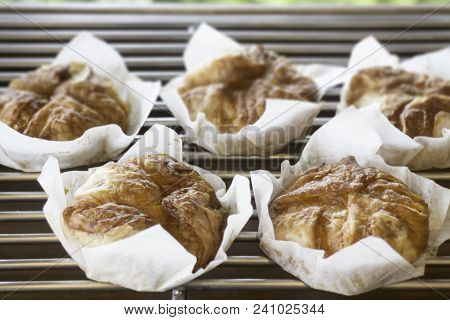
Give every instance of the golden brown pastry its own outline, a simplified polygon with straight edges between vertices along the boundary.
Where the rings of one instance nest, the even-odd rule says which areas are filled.
[[[45,97],[30,91],[8,89],[2,94],[0,94],[0,120],[15,130],[21,132],[23,132],[29,123],[33,115],[48,103],[48,99]]]
[[[48,140],[63,141],[73,140],[79,137],[87,130],[93,127],[111,124],[118,124],[126,133],[129,109],[127,104],[122,101],[108,80],[94,75],[88,67],[79,63],[73,63],[69,65],[59,65],[43,66],[11,82],[7,91],[0,95],[0,120],[20,132],[29,136]]]
[[[426,203],[420,196],[414,193],[404,184],[396,178],[375,168],[361,168],[353,157],[346,157],[335,165],[324,165],[311,168],[301,174],[279,195],[270,204],[270,215],[273,222],[276,239],[294,241],[305,247],[324,250],[326,257],[368,236],[374,236],[384,239],[388,244],[408,261],[413,263],[421,255],[427,246],[429,229],[428,222],[430,212]]]
[[[105,124],[114,123],[120,126],[124,132],[126,131],[129,110],[129,106],[121,100],[121,99],[110,83],[106,82],[103,78],[93,75],[86,80],[74,82],[75,83],[68,82],[58,87],[55,93],[57,96],[66,95],[71,97],[84,105],[89,106],[101,115]]]
[[[198,112],[203,112],[208,120],[214,124],[220,132],[227,132],[232,133],[237,132],[244,126],[252,124],[260,118],[265,109],[265,99],[271,98],[276,99],[288,99],[314,101],[318,100],[317,88],[313,80],[299,74],[286,58],[282,57],[271,51],[266,51],[261,45],[250,47],[243,52],[227,55],[216,59],[202,68],[186,76],[183,84],[178,90],[189,111],[191,119],[195,120]]]
[[[400,118],[401,130],[411,137],[421,136],[438,137],[442,137],[442,130],[445,128],[450,128],[450,96],[436,95],[429,95],[431,96],[420,97],[416,97],[404,107]]]
[[[12,89],[30,91],[45,96],[50,97],[58,86],[65,81],[70,79],[76,71],[79,71],[79,64],[74,64],[75,67],[71,69],[69,65],[45,65],[18,78],[11,81],[9,87]]]
[[[95,172],[76,192],[72,203],[67,206],[63,213],[63,227],[67,237],[78,241],[85,246],[95,246],[128,237],[153,225],[159,224],[184,246],[187,251],[197,257],[196,269],[203,266],[215,257],[221,241],[223,224],[225,215],[212,187],[197,173],[186,165],[166,155],[147,155],[139,158],[133,158],[117,163],[111,162],[99,168]],[[160,245],[150,243],[142,245]]]
[[[35,113],[26,127],[22,132],[26,135],[33,137],[38,137],[42,139],[60,141],[73,140],[81,136],[87,129],[104,124],[103,117],[94,109],[90,108],[86,105],[80,103],[69,96],[57,96]]]
[[[374,67],[363,69],[353,76],[346,91],[345,100],[346,105],[360,107],[375,102],[381,102],[381,110],[390,121],[394,125],[412,138],[419,136],[442,137],[442,128],[449,128],[450,108],[449,102],[450,94],[450,82],[437,77],[432,77],[389,67]]]

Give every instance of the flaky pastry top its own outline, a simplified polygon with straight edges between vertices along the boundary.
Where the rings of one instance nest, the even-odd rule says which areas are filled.
[[[324,250],[326,257],[367,237],[372,236],[382,238],[395,250],[409,262],[417,260],[427,247],[429,230],[428,221],[430,213],[426,202],[398,179],[375,168],[361,168],[353,157],[346,157],[335,165],[324,165],[310,168],[294,179],[292,183],[271,202],[269,209],[274,228],[276,239],[294,241],[305,247]]]
[[[390,67],[373,67],[361,70],[353,76],[346,91],[345,100],[346,105],[360,107],[375,102],[380,102],[382,111],[392,124],[412,138],[418,136],[441,137],[443,128],[450,128],[450,81],[439,78],[407,71]]]
[[[45,65],[16,79],[12,80],[8,88],[0,97],[0,120],[17,131],[29,136],[48,140],[63,141],[73,140],[79,137],[87,130],[94,127],[110,124],[118,124],[126,133],[128,121],[129,106],[120,98],[109,80],[93,74],[88,66],[78,63],[72,63],[67,65]],[[84,77],[77,78],[86,73]]]
[[[197,258],[196,269],[203,266],[215,257],[222,238],[222,230],[225,214],[216,196],[213,188],[196,172],[188,166],[166,155],[159,154],[133,158],[117,163],[111,162],[99,168],[95,172],[76,192],[73,200],[65,209],[63,215],[64,229],[67,236],[80,242],[86,246],[94,246],[107,243],[128,237],[158,223],[186,248],[185,249]],[[141,245],[165,245],[156,243],[144,243]]]
[[[216,59],[186,76],[183,85],[177,89],[189,111],[191,119],[195,120],[199,112],[203,112],[208,120],[214,124],[220,132],[227,132],[232,133],[237,132],[243,127],[257,121],[265,111],[265,99],[286,99],[310,101],[314,102],[318,100],[317,87],[313,80],[301,75],[287,59],[278,55],[274,52],[266,50],[261,46],[257,45],[236,53],[225,55]]]

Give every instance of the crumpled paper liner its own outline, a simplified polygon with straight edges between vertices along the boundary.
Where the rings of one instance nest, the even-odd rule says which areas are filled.
[[[251,178],[259,219],[259,233],[261,248],[266,254],[284,269],[314,288],[347,295],[355,295],[375,289],[382,286],[423,275],[426,259],[435,256],[439,245],[450,238],[450,191],[427,179],[413,173],[407,168],[387,165],[377,153],[383,142],[378,132],[366,123],[367,119],[361,110],[350,108],[341,113],[314,133],[304,150],[300,161],[292,167],[287,161],[283,162],[280,179],[274,178],[268,171],[251,171]],[[273,225],[269,215],[268,206],[271,200],[275,197],[299,174],[310,167],[324,163],[333,164],[352,154],[362,167],[375,167],[400,179],[412,190],[423,197],[430,209],[429,225],[430,231],[428,246],[423,255],[412,265],[380,238],[372,237],[365,238],[352,245],[341,250],[327,258],[323,257],[325,251],[301,247],[297,242],[275,240]]]
[[[183,83],[183,75],[169,82],[161,91],[161,96],[174,116],[181,124],[185,130],[189,140],[215,154],[226,155],[235,155],[239,154],[252,155],[270,154],[277,151],[291,141],[302,136],[306,129],[321,109],[321,104],[285,99],[266,99],[266,109],[261,118],[252,125],[246,126],[236,133],[219,133],[215,126],[205,118],[204,113],[198,113],[197,118],[192,122],[187,108],[177,91],[178,87]],[[203,22],[188,43],[183,57],[186,70],[189,73],[217,58],[244,49],[240,44]],[[340,75],[343,71],[344,67],[313,64],[313,65],[296,65],[300,73],[313,79],[319,88],[320,98],[330,88],[342,82]]]
[[[120,97],[130,105],[128,129],[125,134],[118,125],[113,124],[91,128],[80,137],[71,141],[52,141],[29,137],[18,132],[1,122],[0,123],[0,164],[16,169],[28,172],[40,171],[49,156],[57,158],[62,169],[95,163],[111,159],[116,156],[132,143],[153,107],[161,86],[160,82],[149,82],[143,81],[129,72],[123,59],[117,51],[105,42],[86,32],[81,32],[75,38],[62,49],[51,64],[69,63],[75,61],[84,63],[90,66],[94,73],[107,78],[111,80]]]
[[[347,108],[344,97],[345,97],[351,77],[361,69],[378,66],[389,66],[406,70],[412,72],[420,73],[443,78],[449,80],[450,78],[450,47],[441,50],[419,55],[401,62],[398,56],[389,53],[374,37],[370,36],[357,43],[354,47],[348,64],[349,68],[345,73],[345,81],[341,95],[341,101],[338,107],[338,112]],[[420,170],[432,168],[450,168],[450,129],[443,129],[443,137],[438,138],[424,137],[417,137],[413,139],[406,135],[401,139],[405,142],[400,146],[401,150],[397,149],[392,149],[382,155],[386,162],[393,165],[407,166],[414,170]],[[389,130],[393,135],[395,131],[400,131],[388,121],[388,124],[393,128]],[[399,132],[394,134],[399,136]]]
[[[153,226],[130,237],[108,244],[90,248],[81,247],[77,242],[66,238],[62,228],[62,214],[66,206],[72,199],[75,191],[95,172],[95,168],[85,171],[74,171],[60,174],[58,162],[55,158],[51,157],[46,163],[38,180],[48,196],[44,209],[44,213],[49,224],[64,248],[86,274],[88,278],[99,281],[108,282],[138,291],[164,291],[183,284],[215,268],[227,259],[226,252],[249,219],[253,211],[249,183],[249,179],[236,174],[227,192],[224,183],[221,178],[205,170],[191,166],[196,171],[213,187],[219,200],[224,208],[230,210],[220,247],[214,259],[207,266],[192,273],[197,258],[191,254],[167,232],[159,225]],[[149,153],[166,153],[182,162],[182,144],[181,139],[172,129],[159,125],[154,125],[138,142],[127,151],[119,161]]]

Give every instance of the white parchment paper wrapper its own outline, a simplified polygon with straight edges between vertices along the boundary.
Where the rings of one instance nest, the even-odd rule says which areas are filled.
[[[294,139],[299,138],[321,109],[320,103],[313,103],[282,99],[267,99],[265,112],[260,119],[253,124],[245,127],[235,134],[225,133],[219,133],[214,124],[207,120],[203,113],[199,113],[194,122],[190,119],[188,109],[176,90],[183,82],[184,74],[169,82],[161,91],[161,96],[176,119],[179,120],[185,130],[190,141],[205,148],[213,153],[222,155],[241,154],[255,155],[273,153]],[[202,24],[191,38],[184,53],[184,62],[186,70],[189,73],[219,57],[244,50],[242,45],[206,24]],[[317,65],[296,65],[297,68],[302,75],[312,78],[320,89],[320,98],[330,88],[342,82],[340,75],[345,68],[336,66]]]
[[[40,171],[48,157],[52,156],[58,159],[61,168],[69,168],[108,160],[118,155],[131,143],[151,111],[160,89],[160,82],[146,82],[131,74],[128,70],[123,59],[115,49],[103,41],[86,32],[82,32],[62,49],[51,64],[58,64],[69,63],[75,61],[84,63],[90,66],[94,73],[107,78],[111,80],[115,88],[123,100],[129,103],[130,107],[128,129],[125,134],[120,127],[113,124],[92,128],[84,132],[83,136],[71,141],[52,141],[29,137],[17,132],[0,121],[0,164],[23,171]]]
[[[57,160],[49,157],[38,180],[48,196],[44,209],[44,213],[49,224],[65,249],[90,279],[111,283],[139,291],[164,291],[183,284],[205,273],[219,265],[227,259],[226,252],[238,235],[252,214],[251,196],[249,184],[249,180],[245,177],[236,174],[227,192],[224,182],[217,176],[202,169],[192,166],[215,190],[217,196],[223,207],[229,209],[229,214],[220,247],[214,259],[204,268],[192,273],[197,258],[191,254],[167,232],[159,225],[153,226],[130,237],[108,244],[90,248],[81,247],[77,242],[67,239],[64,234],[62,227],[62,214],[66,206],[72,199],[75,191],[95,172],[95,168],[88,171],[74,171],[61,174]],[[119,161],[149,153],[167,153],[182,162],[182,144],[181,139],[172,129],[159,125],[154,125]]]
[[[398,56],[391,54],[373,37],[367,37],[355,45],[353,49],[349,60],[348,69],[345,73],[345,83],[341,95],[341,101],[338,107],[338,111],[342,111],[347,107],[344,99],[351,77],[361,69],[378,66],[390,66],[396,68],[400,68],[408,71],[435,76],[450,80],[450,47],[440,50],[416,56],[412,58],[400,62]],[[404,144],[400,145],[402,152],[397,149],[392,149],[391,152],[382,155],[386,162],[393,165],[407,166],[412,169],[417,170],[432,168],[450,168],[450,129],[443,129],[443,137],[438,138],[424,137],[417,137],[413,139],[405,135]],[[389,121],[388,123],[392,128],[388,131],[399,131]]]
[[[276,180],[268,171],[251,171],[252,184],[259,217],[259,234],[261,247],[266,254],[284,269],[314,288],[349,295],[359,294],[389,284],[420,276],[424,273],[425,260],[435,255],[439,245],[450,237],[450,190],[442,187],[431,181],[411,172],[405,167],[388,166],[377,153],[383,142],[376,130],[365,123],[366,119],[361,112],[353,108],[349,108],[337,116],[314,133],[304,150],[301,160],[292,167],[286,160],[282,165],[281,178]],[[364,167],[375,167],[400,179],[428,203],[431,213],[429,221],[430,234],[427,250],[414,264],[410,264],[383,240],[375,237],[368,237],[325,258],[322,250],[305,248],[295,242],[275,240],[273,225],[269,215],[268,206],[271,200],[275,197],[299,174],[311,166],[320,165],[324,163],[333,164],[350,155],[355,156],[359,164]]]

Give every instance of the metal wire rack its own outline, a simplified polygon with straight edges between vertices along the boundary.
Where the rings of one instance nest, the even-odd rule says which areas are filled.
[[[0,91],[4,90],[10,80],[25,71],[50,61],[61,45],[54,37],[66,41],[82,30],[88,30],[110,42],[124,55],[129,68],[144,79],[166,81],[182,72],[182,51],[195,26],[204,20],[244,43],[264,43],[268,47],[288,56],[296,63],[325,63],[345,65],[352,45],[364,36],[372,34],[384,42],[396,38],[388,46],[388,50],[405,57],[447,46],[450,42],[450,7],[445,7],[431,15],[409,31],[398,36],[400,32],[418,21],[438,7],[247,7],[172,5],[132,7],[128,6],[82,5],[65,5],[41,6],[25,5],[12,8],[0,5]],[[175,299],[252,298],[342,299],[346,297],[312,289],[288,274],[263,255],[258,246],[256,215],[252,218],[229,251],[228,261],[206,275],[170,292],[160,293],[148,293],[136,292],[108,284],[87,280],[84,274],[66,254],[44,219],[42,208],[46,198],[36,180],[37,174],[20,172],[0,166],[0,296],[12,299],[126,299],[171,298]],[[450,241],[442,245],[436,258],[428,262],[425,277],[385,287],[353,298],[407,299],[442,298],[439,292],[450,297]],[[250,169],[269,169],[277,173],[283,160],[296,161],[309,136],[307,135],[276,155],[269,157],[216,157],[190,144],[185,145],[185,160],[218,173],[228,184],[236,173],[247,175]],[[162,102],[158,101],[140,134],[156,122],[183,131]],[[325,97],[326,104],[312,126],[310,134],[334,115],[339,95],[339,87],[330,91]],[[450,187],[450,170],[433,170],[418,173],[446,187]]]

